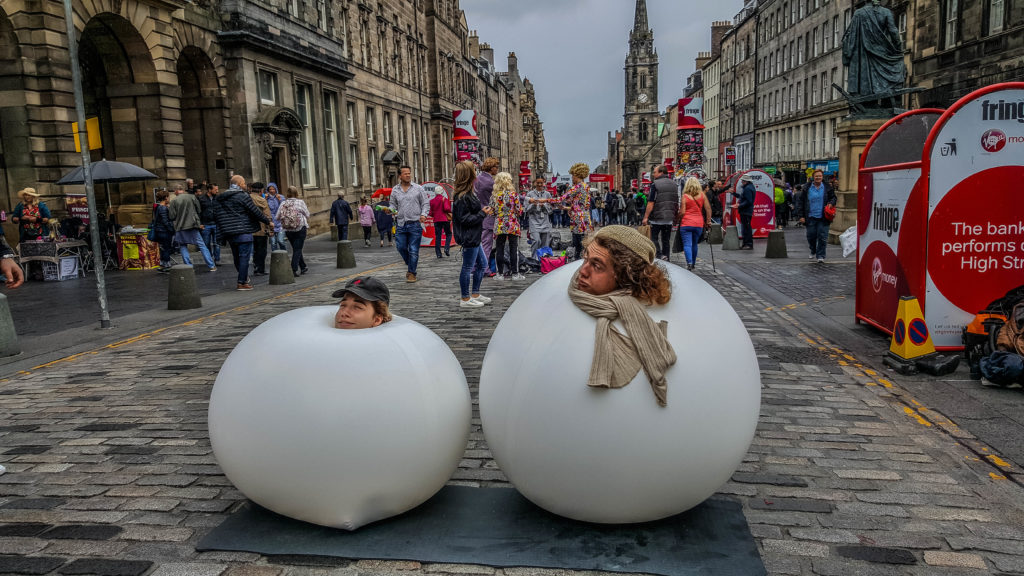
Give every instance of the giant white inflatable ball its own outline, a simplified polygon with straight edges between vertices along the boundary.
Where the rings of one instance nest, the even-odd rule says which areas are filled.
[[[741,320],[724,298],[703,280],[675,265],[666,266],[673,290],[669,304],[647,308],[654,320],[668,320],[668,337],[679,359],[667,373],[667,407],[659,406],[643,370],[627,387],[601,390],[587,385],[594,349],[596,320],[578,309],[567,296],[567,286],[579,264],[562,267],[529,287],[509,308],[493,334],[484,359],[480,381],[479,404],[485,438],[499,466],[522,495],[549,512],[577,520],[601,523],[632,523],[656,520],[680,513],[701,503],[725,483],[739,466],[751,442],[758,420],[760,401],[760,375],[754,349]]]
[[[342,330],[333,328],[334,305],[292,310],[266,321],[243,338],[227,358],[215,382],[209,405],[209,433],[216,459],[232,483],[251,500],[282,515],[325,526],[352,529],[409,510],[430,498],[446,483],[458,465],[467,444],[471,414],[470,392],[459,362],[443,340],[421,324],[399,317],[374,329]]]

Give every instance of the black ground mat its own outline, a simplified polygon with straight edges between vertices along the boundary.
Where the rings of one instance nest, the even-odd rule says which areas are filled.
[[[199,551],[219,550],[252,552],[267,555],[312,555],[359,559],[415,560],[420,562],[477,564],[498,567],[514,566],[646,573],[670,576],[758,576],[766,573],[739,504],[725,499],[711,499],[694,509],[667,519],[643,524],[611,526],[577,522],[548,513],[529,502],[514,489],[447,486],[426,503],[405,514],[365,526],[353,532],[327,528],[287,518],[249,502],[210,533],[196,546]]]

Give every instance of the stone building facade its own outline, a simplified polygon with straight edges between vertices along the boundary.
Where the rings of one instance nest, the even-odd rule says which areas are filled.
[[[946,108],[962,97],[983,86],[1012,81],[1024,81],[1024,2],[1005,0],[902,0],[893,3],[893,9],[907,45],[911,85],[924,88],[924,92],[914,95],[912,101],[916,106]]]
[[[154,181],[97,186],[99,210],[114,215],[120,223],[148,223],[153,190],[191,177],[225,185],[232,174],[300,189],[313,215],[313,231],[325,230],[329,205],[339,194],[353,200],[396,182],[398,166],[409,163],[418,182],[453,177],[452,111],[475,108],[487,129],[487,153],[501,157],[503,170],[517,170],[527,150],[527,125],[533,154],[544,139],[533,96],[529,122],[522,117],[522,85],[517,68],[501,75],[493,70],[493,55],[486,74],[481,74],[480,55],[471,52],[471,35],[457,0],[174,0],[74,0],[73,4],[88,117],[98,117],[103,146],[91,156],[134,163],[158,175]],[[0,7],[0,208],[11,211],[21,188],[33,185],[60,214],[63,194],[82,189],[57,187],[54,182],[81,163],[70,134],[75,113],[62,3],[52,0],[6,0]]]
[[[721,104],[720,115],[721,143],[736,147],[736,161],[735,170],[744,170],[753,167],[755,127],[757,109],[756,105],[758,44],[757,39],[757,14],[758,0],[747,0],[742,10],[735,16],[733,28],[724,34],[722,41],[722,61],[720,83]]]
[[[758,29],[757,44],[757,103],[754,166],[780,172],[791,182],[802,183],[805,179],[805,170],[810,167],[836,167],[839,155],[836,130],[839,122],[848,112],[848,105],[840,92],[833,89],[833,84],[847,87],[842,61],[842,36],[851,17],[850,3],[835,0],[826,2],[798,0],[762,0],[757,10]]]

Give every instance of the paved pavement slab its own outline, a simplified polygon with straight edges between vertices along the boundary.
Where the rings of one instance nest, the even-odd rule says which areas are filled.
[[[277,294],[268,289],[245,303],[228,302],[217,312],[163,321],[112,346],[101,343],[35,368],[4,366],[0,387],[0,461],[8,470],[0,479],[0,571],[29,574],[232,574],[237,575],[364,574],[571,574],[575,572],[287,557],[195,552],[194,544],[245,500],[222,474],[211,452],[206,422],[207,401],[220,366],[235,344],[258,324],[291,308],[330,303],[329,294],[345,277],[332,270]],[[1024,492],[1018,461],[1006,458],[951,418],[920,401],[909,378],[888,377],[872,367],[874,358],[843,343],[802,312],[811,305],[787,308],[777,278],[804,278],[777,274],[760,283],[775,291],[751,289],[752,271],[761,266],[800,266],[820,273],[805,262],[762,263],[756,254],[717,254],[718,273],[703,259],[696,271],[729,300],[751,334],[761,367],[763,402],[757,434],[739,470],[718,494],[740,502],[770,574],[1024,574]],[[523,282],[485,280],[484,293],[494,298],[493,305],[474,310],[458,309],[458,258],[438,260],[424,251],[419,282],[406,285],[402,267],[384,262],[373,271],[391,286],[394,312],[429,326],[449,344],[464,367],[475,403],[480,367],[490,334],[511,302],[536,275]],[[470,440],[452,484],[486,487],[509,485],[489,453],[475,409]],[[829,279],[853,267],[831,257],[820,269]]]

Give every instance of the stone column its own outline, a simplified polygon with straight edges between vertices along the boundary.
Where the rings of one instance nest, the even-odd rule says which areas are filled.
[[[830,230],[830,243],[839,244],[839,235],[851,226],[856,225],[857,211],[858,171],[861,155],[868,141],[877,130],[886,122],[889,118],[843,118],[836,127],[839,138],[839,168],[837,198],[837,213]]]

